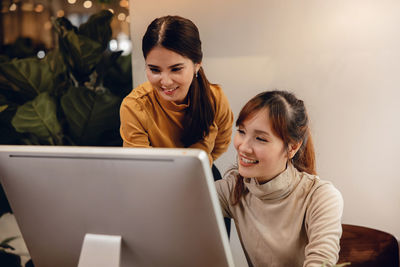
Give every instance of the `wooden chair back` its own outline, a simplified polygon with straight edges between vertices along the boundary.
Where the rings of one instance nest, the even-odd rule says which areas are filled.
[[[361,226],[343,224],[343,233],[340,242],[339,263],[349,262],[351,263],[350,267],[399,267],[399,246],[397,239],[391,234],[378,230]]]

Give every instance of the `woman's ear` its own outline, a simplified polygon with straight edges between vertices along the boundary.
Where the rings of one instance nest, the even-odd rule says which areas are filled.
[[[292,159],[300,148],[302,144],[302,140],[301,142],[294,144],[289,144],[288,147],[288,158],[291,159]]]
[[[201,62],[199,63],[195,63],[195,67],[194,65],[195,69],[195,74],[196,72],[196,75],[199,70],[201,66]]]

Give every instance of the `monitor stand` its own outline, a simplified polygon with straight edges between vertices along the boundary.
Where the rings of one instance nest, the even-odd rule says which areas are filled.
[[[78,265],[78,267],[119,267],[120,265],[121,237],[121,236],[108,235],[90,234],[86,234],[83,243]]]

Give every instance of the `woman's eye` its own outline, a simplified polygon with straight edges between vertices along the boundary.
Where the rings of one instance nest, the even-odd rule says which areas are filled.
[[[153,73],[160,73],[160,70],[152,68],[150,68],[150,71]]]
[[[269,142],[265,139],[260,137],[256,137],[256,140],[263,142]]]
[[[244,130],[240,129],[237,129],[237,132],[240,134],[245,134]]]
[[[172,68],[171,71],[174,72],[180,72],[178,71],[182,70],[181,66],[180,68]]]

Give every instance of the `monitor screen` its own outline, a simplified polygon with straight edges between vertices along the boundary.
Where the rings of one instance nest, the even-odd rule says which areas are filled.
[[[69,147],[51,146],[0,146],[0,179],[33,261],[36,267],[49,267],[78,266],[85,234],[121,236],[120,257],[120,266],[233,266],[233,261],[207,155],[204,151],[192,149]],[[99,252],[99,257],[104,254]]]

